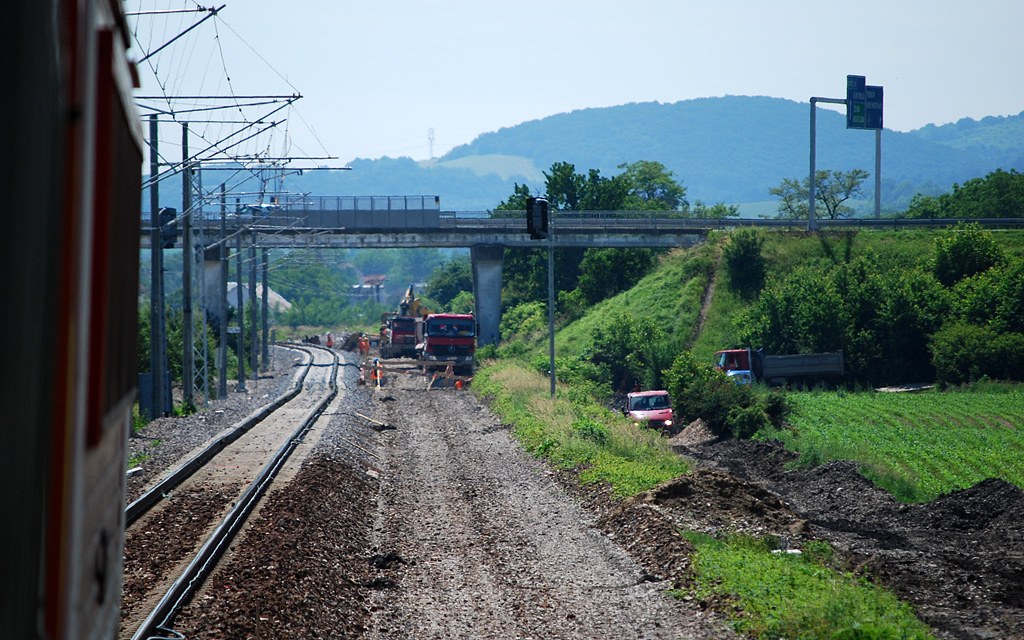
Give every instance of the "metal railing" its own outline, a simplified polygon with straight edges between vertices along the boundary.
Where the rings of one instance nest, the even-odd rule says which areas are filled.
[[[282,204],[280,208],[288,210],[368,211],[440,211],[440,196],[414,195],[416,196],[308,196],[296,201]]]
[[[299,231],[321,231],[333,233],[357,233],[370,230],[417,231],[508,233],[525,233],[525,211],[441,211],[435,196],[318,196],[279,206],[244,207],[228,214],[228,226],[233,229],[243,226],[264,232],[276,229]],[[751,227],[805,230],[808,221],[791,219],[693,218],[665,212],[622,211],[560,211],[552,214],[551,223],[554,233],[616,233],[624,234],[697,233],[715,230]],[[962,222],[975,222],[986,228],[1024,228],[1024,218],[953,219],[851,218],[847,219],[818,219],[818,226],[823,229],[866,229],[947,228]],[[220,214],[207,211],[202,217],[210,224],[218,223]],[[143,214],[143,228],[149,228],[149,215]]]

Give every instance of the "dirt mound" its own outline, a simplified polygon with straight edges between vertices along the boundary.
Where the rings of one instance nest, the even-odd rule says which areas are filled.
[[[667,481],[624,502],[619,510],[632,512],[645,507],[662,511],[676,524],[690,529],[711,533],[734,531],[756,536],[794,537],[808,532],[806,521],[795,514],[779,496],[758,485],[719,471],[704,469]]]
[[[827,541],[850,559],[851,566],[880,581],[915,606],[919,616],[934,628],[938,638],[1024,638],[1024,499],[1024,491],[1001,480],[991,479],[923,504],[903,504],[860,474],[858,462],[836,461],[805,469],[786,469],[796,456],[776,443],[719,441],[676,448],[705,467],[727,472],[763,486],[783,500],[801,517],[806,519],[814,536]]]
[[[967,489],[942,495],[931,503],[925,514],[928,520],[927,524],[945,529],[984,533],[998,535],[1001,539],[1005,536],[1020,536],[1020,529],[1024,521],[1024,491],[1014,485],[999,479],[989,478]]]

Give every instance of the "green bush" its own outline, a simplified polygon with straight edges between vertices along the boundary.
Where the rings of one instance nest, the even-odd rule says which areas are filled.
[[[533,301],[520,304],[504,312],[500,324],[500,332],[502,340],[510,340],[516,337],[525,338],[530,338],[536,334],[546,332],[548,321],[547,302]]]
[[[571,426],[572,432],[579,437],[589,440],[601,446],[607,446],[611,439],[609,431],[602,423],[592,419],[584,418],[579,418],[574,420]]]
[[[1001,334],[989,326],[972,325],[958,322],[946,326],[934,335],[930,344],[932,357],[940,383],[957,385],[987,378],[1005,380],[1024,380],[1024,334],[1014,333]]]
[[[932,337],[931,344],[932,359],[939,382],[945,384],[960,384],[979,379],[991,369],[991,359],[990,348],[996,333],[988,327],[959,323],[955,323],[942,329]]]
[[[652,389],[663,388],[662,371],[670,365],[674,349],[667,345],[664,331],[653,319],[628,313],[618,313],[604,326],[599,326],[594,330],[593,345],[589,353],[590,361],[607,372],[605,378],[615,390],[630,387],[634,379],[639,381],[644,388]]]
[[[989,232],[984,232],[977,223],[960,223],[952,230],[943,236],[936,238],[932,269],[935,276],[942,284],[948,287],[962,279],[984,271],[1000,263],[1004,257]]]
[[[474,313],[475,307],[475,302],[473,294],[468,291],[461,291],[448,303],[447,308],[450,313]]]
[[[777,400],[770,403],[761,400],[749,386],[736,384],[722,372],[696,360],[690,352],[684,351],[675,360],[672,366],[666,373],[666,387],[673,399],[677,418],[685,425],[700,418],[715,435],[748,438],[772,423],[765,409],[768,405],[779,421],[785,414],[785,403]]]
[[[740,343],[765,348],[769,354],[789,354],[843,351],[848,380],[880,385],[934,379],[928,347],[930,337],[949,315],[949,294],[929,272],[919,269],[882,265],[876,256],[868,254],[837,264],[823,261],[798,267],[786,277],[771,283],[740,319]]]
[[[727,273],[729,277],[729,288],[735,293],[748,300],[754,298],[764,286],[766,275],[766,263],[761,251],[765,240],[757,230],[751,229],[742,229],[730,235],[730,240],[723,250],[723,255]]]

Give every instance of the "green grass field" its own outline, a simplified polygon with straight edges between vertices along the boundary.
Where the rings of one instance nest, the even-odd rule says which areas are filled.
[[[559,385],[554,402],[550,396],[549,379],[517,363],[501,361],[490,364],[477,373],[472,388],[475,394],[492,398],[491,406],[505,421],[513,424],[513,434],[534,456],[547,458],[558,467],[580,469],[581,482],[609,482],[616,496],[627,497],[651,488],[664,481],[690,471],[691,465],[674,454],[657,432],[637,427],[622,415],[610,411],[595,401],[585,389]]]
[[[926,501],[953,490],[967,488],[986,478],[997,477],[1024,488],[1024,386],[1003,388],[982,386],[976,391],[905,393],[846,393],[838,392],[794,393],[790,395],[796,409],[789,419],[792,430],[763,434],[783,441],[787,448],[801,453],[804,462],[818,462],[830,459],[851,459],[863,463],[865,474],[905,502]]]

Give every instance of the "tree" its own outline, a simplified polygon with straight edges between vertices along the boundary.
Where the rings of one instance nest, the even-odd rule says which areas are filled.
[[[473,288],[472,269],[469,259],[465,257],[459,259],[449,260],[434,268],[427,282],[426,295],[437,302],[443,307],[448,307],[451,302],[461,292],[471,292]]]
[[[697,200],[694,205],[692,211],[692,217],[700,219],[723,219],[733,217],[739,217],[740,214],[738,205],[727,205],[721,202],[708,206],[702,200]]]
[[[1024,215],[1024,174],[1012,169],[1008,172],[998,169],[982,178],[976,178],[969,180],[962,185],[954,184],[952,193],[945,193],[935,196],[917,194],[912,199],[906,213],[907,218],[990,218],[1019,217]]]
[[[579,288],[587,303],[592,305],[612,295],[630,288],[651,270],[655,263],[655,254],[653,250],[645,248],[588,248],[580,265]]]
[[[763,236],[754,229],[741,229],[731,234],[729,241],[723,251],[723,255],[729,279],[729,288],[745,299],[753,299],[760,292],[764,285],[766,276],[766,262],[761,252],[764,242]]]
[[[660,347],[664,341],[664,330],[652,318],[624,313],[618,313],[608,323],[595,329],[590,356],[590,360],[607,372],[607,380],[614,389],[627,389],[635,378],[646,388],[660,388],[662,371],[671,364],[671,354],[665,349]]]
[[[855,169],[849,172],[821,170],[815,172],[815,201],[824,208],[824,217],[835,219],[853,216],[854,210],[843,203],[861,193],[861,185],[869,175],[867,171]],[[792,219],[803,219],[809,217],[809,207],[810,181],[809,177],[801,181],[790,178],[783,179],[779,187],[769,189],[770,194],[781,198],[778,208],[779,218]]]
[[[552,209],[566,211],[606,211],[623,209],[629,190],[629,182],[622,175],[609,178],[602,177],[598,169],[591,169],[586,176],[576,173],[574,164],[561,162],[552,165],[550,174],[545,172],[546,182],[546,197]]]
[[[550,174],[544,171],[546,182],[546,197],[551,208],[557,210],[579,210],[586,178],[575,172],[574,164],[563,162],[557,162],[552,165]]]
[[[946,286],[951,286],[958,281],[989,269],[1002,261],[1003,257],[991,234],[982,230],[977,223],[960,223],[950,232],[935,239],[935,249],[932,267],[935,277]]]
[[[640,160],[633,163],[624,163],[617,167],[624,170],[621,175],[625,180],[629,191],[626,201],[626,208],[630,210],[651,210],[674,211],[686,210],[689,205],[686,199],[686,188],[674,180],[674,172],[667,170],[661,162]]]
[[[507,201],[502,201],[495,209],[495,211],[524,211],[527,207],[527,200],[532,197],[528,185],[525,184],[521,185],[514,183],[514,189],[513,194],[509,197]]]
[[[589,170],[586,175],[577,173],[574,164],[556,161],[545,175],[545,196],[552,211],[610,211],[688,206],[684,198],[685,190],[660,163],[641,161],[621,166],[626,172],[610,178],[602,176],[597,168]],[[573,314],[581,301],[591,304],[631,286],[648,272],[654,263],[655,252],[649,249],[599,249],[563,248],[555,253],[555,287],[558,292],[572,292],[579,284],[585,288],[580,297],[572,298]],[[505,308],[536,300],[546,300],[547,265],[546,252],[541,249],[508,248],[505,255],[503,295],[503,304]],[[526,201],[531,195],[528,187],[517,183],[513,194],[497,207],[497,211],[520,211],[526,209]]]

